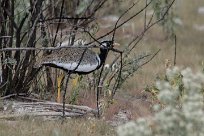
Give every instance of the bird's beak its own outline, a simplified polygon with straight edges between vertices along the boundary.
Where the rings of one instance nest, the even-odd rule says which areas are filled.
[[[116,46],[120,46],[120,44],[118,43],[113,43],[113,47]]]
[[[112,47],[112,51],[119,52],[117,53],[121,53],[123,52],[117,49],[113,48]],[[121,46],[120,45],[119,43],[113,43],[113,47],[117,46]]]

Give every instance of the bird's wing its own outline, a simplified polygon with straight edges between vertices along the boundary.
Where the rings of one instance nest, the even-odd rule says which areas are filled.
[[[80,64],[85,64],[89,63],[90,64],[94,64],[98,63],[97,56],[97,54],[91,50],[90,49],[74,48],[71,48],[67,49],[62,49],[53,51],[52,53],[44,57],[36,63],[39,67],[40,66],[44,64],[55,62],[62,63],[71,63],[76,62],[77,64],[80,60]]]

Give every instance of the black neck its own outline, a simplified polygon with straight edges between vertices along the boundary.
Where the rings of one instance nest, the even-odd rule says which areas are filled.
[[[99,57],[101,62],[99,66],[97,68],[98,70],[101,66],[105,61],[107,57],[108,53],[108,49],[102,49],[101,47]]]

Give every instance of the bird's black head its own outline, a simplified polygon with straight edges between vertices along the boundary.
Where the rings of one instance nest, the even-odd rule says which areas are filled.
[[[105,49],[109,49],[113,48],[113,41],[102,41],[100,46],[104,48]]]
[[[116,47],[118,44],[118,46],[121,44],[115,43],[112,41],[102,41],[100,44],[100,46],[103,48],[100,48],[100,54],[99,52],[100,61],[100,65],[97,67],[100,68],[100,67],[105,61],[109,51],[111,50],[114,51],[116,50],[113,48],[116,44]]]

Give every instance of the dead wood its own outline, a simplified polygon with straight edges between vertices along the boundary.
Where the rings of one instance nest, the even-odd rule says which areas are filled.
[[[10,101],[6,103],[11,103],[6,105],[9,107],[6,107],[5,105],[4,109],[8,109],[9,110],[4,110],[3,114],[0,115],[0,119],[19,118],[17,117],[31,116],[35,117],[36,116],[48,116],[53,117],[62,116],[62,113],[63,107],[61,103],[52,102],[48,101],[26,102],[18,101],[14,100],[16,101]],[[89,116],[96,116],[98,111],[87,106],[81,106],[77,105],[65,104],[65,117],[79,117],[88,115]]]

